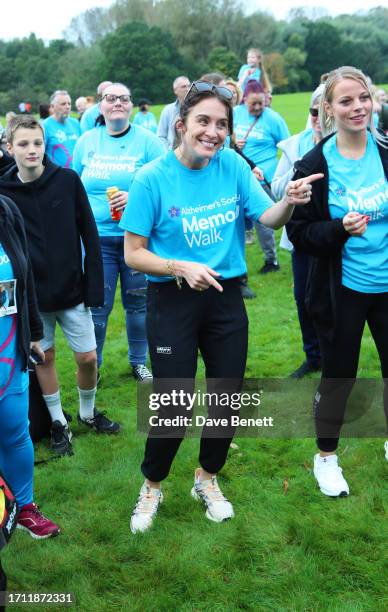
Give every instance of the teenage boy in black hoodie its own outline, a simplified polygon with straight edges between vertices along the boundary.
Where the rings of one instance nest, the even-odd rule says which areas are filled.
[[[40,314],[44,324],[44,339],[40,342],[47,358],[36,370],[43,395],[52,419],[52,449],[59,454],[72,454],[71,433],[62,409],[55,363],[54,337],[56,321],[60,325],[74,354],[77,365],[77,379],[80,404],[78,420],[99,433],[117,433],[121,427],[96,410],[94,406],[96,392],[97,370],[96,345],[90,307],[103,305],[104,295],[102,262],[97,231],[92,211],[80,179],[73,170],[62,168],[52,163],[45,155],[44,135],[43,128],[32,116],[18,115],[7,126],[7,148],[16,163],[5,167],[0,178],[0,193],[11,197],[19,208],[24,219],[37,293]],[[85,251],[85,257],[82,265],[81,240]]]

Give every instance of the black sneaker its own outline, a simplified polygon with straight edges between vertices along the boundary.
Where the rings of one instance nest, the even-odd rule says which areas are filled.
[[[150,371],[145,365],[141,364],[132,367],[132,372],[133,376],[138,382],[143,383],[147,383],[152,381],[153,379],[152,373]]]
[[[313,362],[305,360],[296,370],[289,375],[289,378],[301,379],[302,378],[306,375],[310,373],[319,371],[321,368],[321,366],[319,362]]]
[[[98,412],[94,407],[94,417],[89,419],[82,419],[78,413],[77,418],[79,423],[87,426],[92,429],[94,429],[97,433],[114,434],[119,432],[121,428],[120,424],[111,420],[105,416],[106,412]]]
[[[279,264],[275,262],[271,262],[267,261],[264,265],[259,271],[260,274],[266,274],[271,272],[275,272],[280,270],[280,268]]]
[[[70,455],[74,455],[71,443],[72,434],[67,424],[63,425],[60,421],[57,420],[52,423],[51,432],[51,448],[53,452],[60,456]]]

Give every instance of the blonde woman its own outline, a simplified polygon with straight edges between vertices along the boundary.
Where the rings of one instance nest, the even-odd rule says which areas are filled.
[[[347,401],[356,378],[362,335],[367,322],[379,355],[384,382],[388,379],[388,256],[388,140],[376,132],[372,119],[373,103],[369,84],[364,74],[356,68],[345,66],[332,71],[326,81],[320,104],[320,116],[323,140],[297,164],[295,178],[302,178],[313,172],[323,172],[324,180],[312,184],[312,198],[310,206],[295,209],[292,219],[287,225],[288,236],[296,248],[313,256],[309,274],[306,302],[318,334],[322,358],[322,378],[314,402],[318,450],[314,460],[314,473],[322,493],[337,498],[349,495],[349,487],[338,464],[336,452]],[[384,408],[388,418],[388,390],[386,385],[384,395]],[[385,455],[388,460],[388,442],[385,442]]]

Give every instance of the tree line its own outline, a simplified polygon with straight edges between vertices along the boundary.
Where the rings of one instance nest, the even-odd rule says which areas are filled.
[[[376,82],[388,82],[388,9],[380,7],[350,15],[329,16],[321,9],[300,8],[291,10],[286,21],[277,20],[268,13],[258,11],[247,15],[237,0],[116,0],[108,9],[93,8],[74,18],[61,39],[46,43],[32,34],[26,38],[0,42],[0,114],[17,109],[18,103],[29,101],[35,106],[47,100],[51,92],[59,88],[67,89],[73,97],[93,94],[97,83],[105,79],[121,81],[130,85],[135,99],[146,96],[156,103],[164,103],[172,99],[171,82],[179,74],[187,74],[191,79],[209,71],[220,71],[231,77],[235,77],[249,47],[258,47],[264,52],[265,64],[275,92],[279,93],[310,90],[317,85],[321,74],[341,65],[354,65],[360,68]]]

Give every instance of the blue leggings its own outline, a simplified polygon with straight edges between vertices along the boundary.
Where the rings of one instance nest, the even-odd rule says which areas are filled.
[[[19,508],[33,501],[33,485],[34,451],[29,432],[28,407],[28,387],[24,392],[16,394],[9,394],[0,400],[0,469],[15,495]]]

